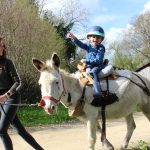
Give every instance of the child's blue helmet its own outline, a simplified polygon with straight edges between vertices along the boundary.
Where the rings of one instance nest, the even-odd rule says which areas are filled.
[[[94,26],[89,30],[91,31],[87,33],[87,38],[91,35],[96,35],[104,38],[105,36],[105,34],[103,28],[99,26]]]

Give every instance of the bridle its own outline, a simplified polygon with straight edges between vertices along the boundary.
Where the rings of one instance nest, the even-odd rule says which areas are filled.
[[[39,104],[39,106],[40,106],[44,107],[45,105],[45,104],[44,100],[48,100],[53,101],[57,106],[59,104],[62,97],[63,96],[65,96],[66,92],[64,85],[64,81],[62,76],[61,74],[61,79],[63,87],[63,90],[59,98],[60,99],[57,99],[52,96],[42,96],[41,100]]]
[[[57,104],[59,104],[61,97],[60,95],[60,98],[58,100],[51,96],[42,96],[42,100],[43,100],[47,99],[52,101]],[[62,95],[62,94],[61,93],[61,95]]]

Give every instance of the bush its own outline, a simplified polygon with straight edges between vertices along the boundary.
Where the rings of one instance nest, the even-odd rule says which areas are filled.
[[[144,141],[140,140],[138,144],[138,150],[150,150],[150,148],[149,148],[147,143]]]

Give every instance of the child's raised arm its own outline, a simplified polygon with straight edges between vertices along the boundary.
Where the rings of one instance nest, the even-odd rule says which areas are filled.
[[[67,33],[67,38],[71,38],[71,39],[75,38],[74,34],[70,32]]]

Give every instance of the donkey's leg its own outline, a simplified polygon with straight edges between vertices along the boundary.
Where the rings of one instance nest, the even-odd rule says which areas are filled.
[[[94,117],[93,118],[87,121],[88,136],[89,144],[89,150],[95,150],[96,136],[96,119],[93,119]]]
[[[127,128],[127,133],[123,143],[120,149],[124,149],[128,147],[128,144],[130,140],[134,130],[136,127],[133,116],[133,114],[131,114],[127,116],[126,116],[125,120],[126,118]]]
[[[104,148],[105,148],[109,150],[114,150],[114,148],[112,144],[106,139],[103,143],[104,145],[103,144]],[[101,134],[102,130],[100,124],[100,122],[97,122],[97,128]]]

